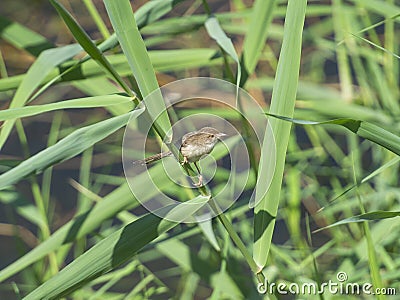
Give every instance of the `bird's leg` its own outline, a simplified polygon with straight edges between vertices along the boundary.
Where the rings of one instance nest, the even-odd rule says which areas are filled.
[[[198,187],[202,186],[202,178],[203,180],[201,173],[199,166],[198,166],[197,162],[194,162],[194,164],[199,175],[199,181],[198,183],[194,183],[194,185]],[[185,164],[189,163],[188,158],[185,156],[184,155],[182,163],[180,164],[184,166]]]
[[[199,182],[194,184],[195,186],[199,187],[203,185],[203,177],[202,177],[200,169],[197,163],[198,162],[194,162],[194,164],[198,172],[199,176]]]

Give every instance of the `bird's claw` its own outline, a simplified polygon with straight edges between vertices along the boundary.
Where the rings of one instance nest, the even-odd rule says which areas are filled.
[[[181,165],[183,165],[189,162],[188,161],[188,160],[186,156],[184,156],[183,158],[183,162],[182,160]]]
[[[198,178],[199,178],[199,182],[198,183],[194,183],[195,186],[198,187],[202,186],[203,184],[203,179],[202,175],[199,175]]]

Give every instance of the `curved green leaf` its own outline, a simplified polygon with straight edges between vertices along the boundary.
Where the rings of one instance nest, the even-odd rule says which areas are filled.
[[[326,121],[319,122],[304,120],[300,120],[272,114],[267,113],[267,115],[283,120],[302,125],[321,125],[325,124],[338,125],[346,128],[361,137],[369,140],[375,143],[380,145],[398,155],[400,155],[400,137],[376,125],[369,122],[353,119],[347,118],[343,118]]]
[[[218,20],[215,16],[211,16],[206,20],[205,25],[206,29],[210,37],[214,39],[218,44],[236,63],[238,68],[236,82],[238,88],[241,78],[241,69],[240,62],[233,44],[231,39],[227,36],[221,27]]]
[[[390,218],[399,217],[400,215],[400,211],[373,211],[375,212],[371,212],[358,215],[347,218],[334,223],[334,224],[329,225],[314,231],[313,233],[315,233],[326,229],[345,224],[362,222],[367,221],[372,221],[385,219]]]
[[[121,104],[127,104],[132,102],[132,98],[120,95],[106,95],[102,96],[89,97],[58,102],[46,104],[38,105],[34,105],[11,109],[3,110],[0,111],[0,121],[31,116],[60,109],[87,108],[104,107]]]

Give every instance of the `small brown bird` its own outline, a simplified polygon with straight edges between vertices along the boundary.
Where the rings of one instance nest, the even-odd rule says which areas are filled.
[[[197,131],[185,134],[182,138],[182,143],[180,149],[180,151],[184,159],[183,163],[193,162],[197,162],[202,157],[210,153],[213,149],[222,136],[226,136],[226,134],[220,132],[216,129],[211,127],[205,127]]]
[[[202,157],[210,153],[218,142],[222,136],[226,136],[226,134],[220,132],[216,129],[212,127],[204,127],[197,131],[192,132],[185,134],[182,138],[182,142],[180,148],[180,153],[182,154],[183,158],[182,164],[189,163],[194,163],[196,168],[199,173],[199,183],[195,184],[198,186],[202,186],[202,175],[200,174],[200,170],[197,163]],[[135,161],[134,164],[140,164],[142,165],[151,163],[168,156],[172,155],[172,151],[167,151],[169,152],[160,153],[149,157],[143,160]]]

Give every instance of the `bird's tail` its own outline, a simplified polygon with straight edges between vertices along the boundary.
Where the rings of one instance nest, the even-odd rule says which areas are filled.
[[[172,152],[170,151],[167,152],[159,153],[146,158],[142,160],[139,160],[133,161],[134,166],[135,165],[146,165],[152,163],[161,159],[165,157],[173,155],[172,154]]]

